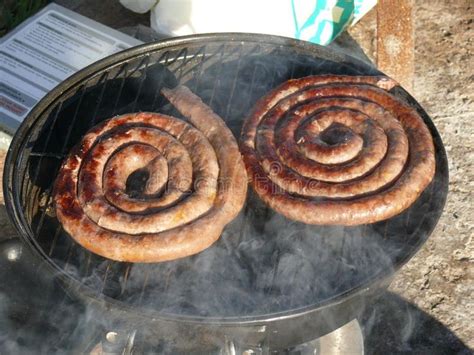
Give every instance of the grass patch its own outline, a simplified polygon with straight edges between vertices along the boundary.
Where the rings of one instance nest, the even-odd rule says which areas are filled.
[[[7,33],[19,24],[34,14],[51,1],[49,0],[0,0],[0,37]]]

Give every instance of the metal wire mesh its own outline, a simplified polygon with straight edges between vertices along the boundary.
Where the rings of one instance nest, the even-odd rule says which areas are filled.
[[[178,115],[158,92],[164,86],[182,82],[195,92],[223,118],[237,137],[245,115],[256,100],[271,88],[288,79],[313,74],[331,73],[344,74],[376,74],[376,70],[343,56],[334,56],[328,52],[315,53],[313,49],[299,48],[256,41],[208,42],[170,48],[149,49],[86,76],[76,84],[56,97],[38,117],[29,133],[22,139],[16,174],[22,179],[14,188],[19,197],[20,208],[33,245],[57,268],[86,287],[98,297],[103,295],[132,306],[161,313],[222,317],[245,315],[260,315],[318,305],[347,292],[362,287],[381,274],[390,274],[412,255],[430,233],[439,216],[444,202],[447,183],[446,162],[441,142],[435,133],[437,152],[437,174],[435,180],[411,209],[389,221],[355,228],[311,227],[315,235],[313,248],[325,250],[320,262],[331,262],[317,279],[325,277],[324,291],[315,289],[300,297],[288,298],[277,282],[288,254],[288,246],[277,238],[273,242],[262,237],[269,234],[265,223],[275,215],[251,195],[238,224],[229,228],[232,238],[223,236],[216,247],[228,252],[227,257],[240,266],[235,269],[248,277],[246,284],[238,277],[234,279],[224,272],[224,288],[235,282],[250,295],[255,291],[255,299],[238,306],[238,294],[230,307],[226,301],[217,306],[194,305],[195,298],[178,293],[183,298],[178,306],[169,306],[170,299],[162,301],[151,298],[176,292],[176,281],[191,268],[202,268],[208,254],[158,265],[135,265],[110,261],[89,252],[74,242],[62,229],[55,216],[52,204],[52,187],[62,160],[88,129],[103,120],[118,114],[137,111],[157,111]],[[248,225],[266,243],[274,243],[268,257],[262,258],[264,266],[254,263],[258,258],[240,247],[249,242]],[[306,227],[285,220],[283,226],[288,234],[295,234],[295,241]],[[364,247],[360,245],[360,237],[368,234],[374,237],[369,240],[374,246]],[[263,296],[276,299],[272,307],[263,305]],[[265,271],[266,279],[259,284],[259,273]],[[384,257],[377,259],[369,254],[381,252]],[[214,292],[223,292],[222,288],[216,283]],[[367,258],[363,267],[356,258]],[[354,257],[353,250],[359,250],[360,254]],[[334,234],[339,234],[338,238],[330,238]]]

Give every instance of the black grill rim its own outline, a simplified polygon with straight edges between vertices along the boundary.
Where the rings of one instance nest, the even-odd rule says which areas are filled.
[[[323,53],[340,61],[344,60],[365,66],[368,64],[342,53],[314,44],[284,37],[247,33],[211,33],[208,34],[185,36],[142,45],[126,50],[103,59],[85,68],[64,81],[43,98],[30,113],[17,131],[8,150],[3,177],[3,185],[6,209],[10,218],[22,239],[45,263],[50,271],[57,275],[68,287],[80,293],[87,298],[124,311],[137,313],[136,309],[110,297],[103,295],[98,298],[89,291],[87,287],[72,278],[63,270],[56,266],[34,241],[34,234],[29,227],[22,210],[19,191],[21,182],[20,165],[25,148],[26,140],[34,131],[36,122],[44,111],[50,109],[56,98],[62,94],[75,88],[81,81],[90,79],[100,70],[106,68],[110,69],[121,65],[131,58],[161,49],[170,49],[194,45],[220,42],[224,43],[239,42],[261,43],[290,48],[320,55]],[[413,248],[411,254],[407,254],[392,270],[387,270],[377,275],[367,284],[359,286],[326,302],[297,309],[261,316],[215,318],[198,316],[170,316],[162,315],[157,312],[153,315],[164,321],[183,321],[190,324],[198,324],[236,326],[263,324],[277,320],[286,320],[300,316],[307,316],[311,314],[348,301],[350,297],[368,295],[381,286],[386,286],[393,273],[402,267],[421,247],[434,229],[440,217],[447,198],[448,174],[446,153],[440,136],[433,123],[426,113],[411,95],[401,89],[402,95],[421,113],[433,136],[436,148],[441,160],[446,162],[440,174],[446,189],[439,197],[439,213],[433,217],[434,223],[427,229],[428,233]],[[150,318],[149,314],[138,312],[145,318]]]

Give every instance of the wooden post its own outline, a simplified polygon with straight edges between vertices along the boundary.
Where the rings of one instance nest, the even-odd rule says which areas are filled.
[[[378,0],[377,9],[377,65],[379,69],[396,80],[409,92],[413,92],[414,64],[414,36],[413,13],[413,0]]]

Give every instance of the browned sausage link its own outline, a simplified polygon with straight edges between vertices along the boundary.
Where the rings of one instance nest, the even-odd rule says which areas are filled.
[[[273,181],[289,192],[316,197],[328,197],[337,198],[354,196],[374,191],[388,184],[400,174],[407,159],[408,147],[407,139],[399,121],[373,103],[349,99],[332,98],[314,101],[299,107],[299,116],[288,121],[287,125],[282,125],[281,134],[285,134],[287,127],[290,132],[294,130],[292,126],[296,121],[297,125],[306,114],[311,114],[315,110],[331,109],[333,107],[345,107],[351,110],[357,110],[364,114],[370,114],[372,120],[376,121],[385,132],[386,137],[381,137],[379,132],[373,136],[369,136],[365,143],[365,147],[357,159],[349,162],[345,165],[316,165],[320,174],[326,173],[324,177],[326,179],[332,175],[333,179],[339,178],[343,181],[337,184],[325,182],[321,180],[313,179],[297,174],[286,165],[286,161],[293,159],[292,154],[299,154],[283,147],[284,142],[280,140],[276,145],[280,145],[277,151],[285,162],[280,162],[278,157],[274,152],[273,143],[264,147],[260,147],[259,156],[268,156],[267,160],[261,159],[265,170],[267,165],[278,163],[278,168],[271,176]],[[351,176],[346,172],[353,173],[356,169],[365,168],[363,163],[364,157],[373,160],[372,164],[380,163],[373,172],[361,179],[344,181],[342,176]],[[387,139],[391,147],[382,163],[370,157],[376,154],[380,154],[379,148],[384,155]],[[370,144],[374,137],[383,141],[372,146]],[[363,122],[362,128],[368,123]],[[311,169],[315,170],[315,164]]]
[[[193,125],[174,117],[151,113],[130,114],[113,118],[94,127],[72,151],[63,164],[55,184],[54,195],[57,215],[65,230],[81,245],[93,252],[114,260],[133,262],[156,262],[175,259],[197,253],[206,248],[218,239],[225,225],[233,219],[243,206],[246,193],[246,173],[235,139],[220,118],[187,89],[178,88],[167,92],[167,96],[172,100],[179,98],[174,104],[179,109],[186,110],[188,100],[199,109],[189,117],[190,122],[200,121]],[[126,194],[126,180],[132,172],[145,168],[149,175],[142,196],[133,197]],[[235,165],[230,171],[221,147],[216,145],[215,135],[225,137],[227,150]],[[221,197],[232,192],[221,189],[227,184],[235,188],[233,197]]]
[[[125,211],[132,212],[139,212],[148,209],[162,207],[168,205],[182,197],[184,192],[191,192],[192,182],[192,163],[188,153],[185,148],[178,144],[174,145],[170,143],[164,150],[163,155],[157,153],[156,149],[149,146],[143,151],[137,151],[139,144],[128,146],[114,154],[106,164],[103,180],[104,190],[104,195],[112,204]],[[145,170],[149,175],[143,193],[143,199],[131,198],[126,192],[126,182],[129,176],[138,170]],[[147,158],[147,150],[150,156]],[[161,194],[160,198],[156,197]]]
[[[361,113],[356,113],[340,109],[331,109],[331,110],[320,112],[310,119],[302,123],[298,131],[297,119],[292,122],[293,129],[289,124],[284,126],[279,131],[280,141],[284,141],[290,151],[299,150],[310,159],[322,164],[338,164],[346,162],[357,157],[363,147],[364,141],[360,136],[364,134],[363,121],[369,120],[367,116]],[[379,146],[380,150],[386,151],[386,139],[382,134],[384,147]]]
[[[172,142],[168,136],[157,130],[146,127],[132,127],[129,129],[98,142],[84,159],[79,176],[78,195],[87,216],[100,226],[104,228],[129,234],[138,234],[159,232],[177,227],[193,220],[206,212],[212,207],[217,187],[218,166],[214,152],[211,146],[197,129],[189,127],[179,138],[190,132],[197,134],[197,138],[185,145],[187,151],[195,153],[190,157],[193,162],[193,169],[196,180],[204,182],[196,186],[194,193],[179,203],[168,205],[167,208],[155,213],[131,214],[116,207],[105,198],[102,187],[103,175],[106,163],[115,150],[124,145],[136,142],[147,142],[159,149],[168,142]],[[153,201],[143,201],[151,206],[155,207]],[[139,153],[137,157],[141,159]]]
[[[281,100],[304,88],[307,88],[312,86],[336,83],[355,84],[363,84],[376,86],[385,90],[389,90],[398,84],[395,81],[385,76],[348,76],[326,75],[312,76],[297,79],[293,79],[286,82],[274,89],[268,94],[261,99],[255,107],[251,116],[244,122],[244,126],[242,132],[242,141],[248,141],[249,143],[255,140],[256,128],[260,123],[262,117],[268,113],[272,107],[276,105]]]
[[[267,124],[264,129],[259,129],[257,133],[257,150],[261,151],[271,149],[271,156],[261,153],[262,159],[275,160],[274,150],[278,147],[278,152],[285,165],[304,176],[322,181],[335,182],[341,182],[353,179],[365,174],[374,168],[385,155],[387,147],[387,139],[382,133],[381,129],[375,124],[370,124],[369,119],[364,119],[364,115],[351,113],[350,114],[352,120],[357,120],[361,123],[355,125],[357,128],[355,133],[363,134],[367,142],[355,160],[343,165],[338,166],[321,164],[316,161],[311,160],[309,156],[302,155],[293,143],[295,134],[295,130],[308,114],[311,114],[313,110],[330,109],[333,107],[334,101],[326,102],[322,100],[318,100],[301,108],[301,110],[293,115],[290,113],[291,123],[280,125],[280,130],[268,129]],[[340,111],[335,111],[331,114],[333,121],[344,122],[338,118]],[[328,127],[324,132],[328,131],[332,127]],[[276,111],[271,116],[273,122],[273,116]],[[277,134],[276,141],[274,135]]]
[[[253,187],[262,199],[280,213],[292,219],[312,224],[331,224],[352,225],[376,222],[396,215],[411,205],[431,181],[435,171],[434,148],[430,132],[417,112],[386,91],[394,86],[394,82],[385,77],[341,76],[329,76],[325,75],[290,80],[260,99],[244,124],[241,140],[241,150]]]

